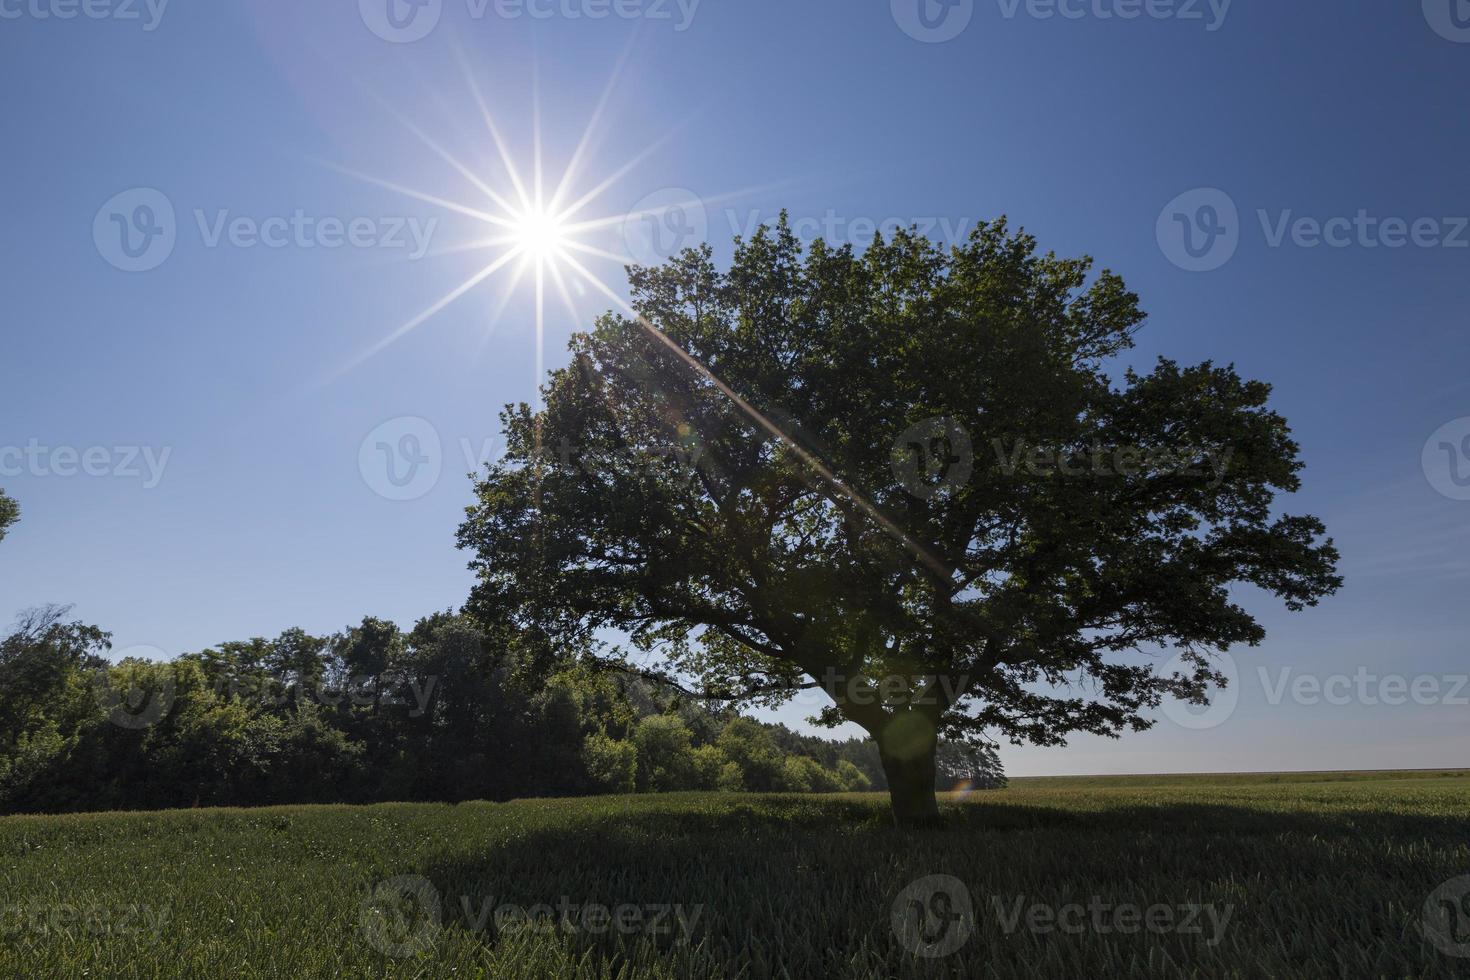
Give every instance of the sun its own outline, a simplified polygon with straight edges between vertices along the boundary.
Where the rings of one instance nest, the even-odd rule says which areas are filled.
[[[559,257],[570,242],[572,232],[566,220],[543,206],[535,205],[524,210],[513,218],[510,234],[515,247],[534,260],[547,261]]]

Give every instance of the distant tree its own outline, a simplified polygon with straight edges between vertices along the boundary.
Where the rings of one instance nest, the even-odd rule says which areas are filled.
[[[572,362],[549,376],[542,410],[510,405],[502,415],[509,451],[486,472],[458,538],[478,576],[470,606],[561,642],[586,644],[613,628],[665,656],[670,676],[697,679],[695,694],[732,702],[777,702],[803,686],[825,688],[834,701],[821,720],[855,722],[877,741],[897,823],[935,821],[938,740],[977,741],[992,731],[1019,742],[1058,745],[1075,731],[1108,736],[1149,727],[1164,696],[1202,703],[1223,679],[1211,656],[1238,644],[1259,644],[1265,631],[1231,595],[1233,584],[1255,585],[1297,611],[1339,588],[1335,550],[1317,518],[1277,514],[1275,496],[1298,489],[1299,453],[1284,419],[1266,407],[1270,387],[1209,363],[1184,368],[1165,359],[1143,374],[1118,363],[1145,317],[1120,278],[1083,260],[1038,253],[1033,237],[983,222],[965,243],[947,251],[908,231],[858,251],[815,243],[806,255],[785,222],[737,243],[731,269],[720,272],[707,245],[656,269],[630,269],[633,317],[609,314],[571,342]],[[1173,650],[1183,667],[1159,671],[1159,653]],[[767,779],[741,759],[748,782]]]
[[[19,508],[16,502],[5,494],[4,490],[0,487],[0,540],[4,539],[8,530],[19,518]]]

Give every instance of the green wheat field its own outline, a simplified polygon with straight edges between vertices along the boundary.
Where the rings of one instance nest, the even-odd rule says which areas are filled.
[[[704,794],[521,801],[501,804],[333,806],[0,818],[0,977],[97,977],[821,978],[830,977],[1470,977],[1470,878],[1470,805],[1470,773],[1436,772],[1017,779],[1007,789],[946,798],[947,828],[903,834],[889,827],[885,797]]]

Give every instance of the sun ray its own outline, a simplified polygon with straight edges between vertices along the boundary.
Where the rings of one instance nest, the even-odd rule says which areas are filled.
[[[531,201],[525,185],[497,125],[460,45],[456,40],[453,45],[456,57],[476,103],[523,208],[530,208]]]
[[[393,344],[447,307],[517,257],[521,250],[517,248],[505,254],[437,301],[421,313],[405,323],[349,361],[327,379],[332,380],[347,373]]]
[[[380,103],[391,116],[432,151],[468,180],[497,206],[506,211],[513,211],[515,207],[491,187],[478,175],[427,134],[411,120],[401,114],[385,101],[374,94],[373,98]]]
[[[841,479],[819,458],[801,446],[772,421],[721,380],[717,375],[640,313],[628,302],[589,271],[574,256],[564,255],[565,261],[586,280],[634,318],[641,327],[696,372],[706,379],[754,423],[786,446],[833,488],[870,516],[887,533],[937,573],[948,579],[953,577],[953,571],[884,514],[864,496]]]
[[[514,229],[516,225],[511,220],[431,195],[327,161],[318,159],[317,163],[348,176],[381,187],[426,203],[469,216],[485,222],[503,227]]]
[[[624,48],[607,83],[604,88],[560,181],[552,194],[547,206],[548,210],[554,213],[572,213],[575,209],[560,210],[560,204],[575,179],[584,157],[598,128],[611,97],[631,57],[637,38],[636,33]]]

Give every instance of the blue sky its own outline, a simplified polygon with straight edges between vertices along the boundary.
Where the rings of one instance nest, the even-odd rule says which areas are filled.
[[[843,0],[500,0],[443,0],[387,18],[387,2],[0,0],[3,152],[4,383],[0,388],[0,485],[22,502],[25,518],[0,548],[0,616],[43,602],[75,602],[78,615],[114,631],[118,650],[147,646],[171,655],[296,625],[327,633],[371,613],[404,622],[463,601],[471,580],[452,542],[477,456],[498,449],[498,406],[532,397],[538,354],[532,289],[506,290],[511,266],[370,358],[359,357],[485,266],[499,252],[459,248],[496,231],[441,202],[484,208],[486,197],[446,156],[501,193],[511,188],[460,64],[468,64],[519,168],[532,167],[533,105],[539,97],[548,191],[571,159],[621,62],[570,197],[579,197],[646,153],[583,212],[613,221],[587,238],[609,252],[645,249],[639,202],[695,202],[671,228],[706,233],[725,257],[732,235],[787,208],[810,229],[855,238],[888,221],[919,222],[940,237],[1004,213],[1060,254],[1090,254],[1128,279],[1152,317],[1132,360],[1228,361],[1270,383],[1304,450],[1306,487],[1287,507],[1323,516],[1343,550],[1347,589],[1315,610],[1291,617],[1258,596],[1242,595],[1271,631],[1262,649],[1240,652],[1237,707],[1205,729],[1166,719],[1149,735],[1004,752],[1013,774],[1464,765],[1470,738],[1467,662],[1470,502],[1455,476],[1470,472],[1470,229],[1470,105],[1470,3],[1447,0],[1385,4],[959,0]],[[551,290],[540,357],[559,364],[568,335],[613,303],[585,283],[567,305]],[[379,441],[433,461],[403,488],[373,468]],[[584,255],[588,270],[622,293],[618,263]],[[413,198],[355,174],[416,190],[442,203]],[[1312,681],[1348,695],[1312,700]],[[1399,705],[1395,676],[1419,690]]]

